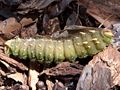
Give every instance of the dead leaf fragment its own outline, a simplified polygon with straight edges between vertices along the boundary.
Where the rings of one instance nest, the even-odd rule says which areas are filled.
[[[20,83],[24,84],[24,80],[23,75],[22,73],[17,72],[14,74],[7,75],[7,77],[12,79],[16,81],[17,82],[22,82]]]

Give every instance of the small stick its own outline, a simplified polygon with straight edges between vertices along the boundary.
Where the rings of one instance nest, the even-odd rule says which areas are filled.
[[[105,22],[106,21],[111,17],[115,14],[114,13],[112,14],[106,18],[103,22],[103,23],[100,24],[98,28],[102,28],[101,27]]]

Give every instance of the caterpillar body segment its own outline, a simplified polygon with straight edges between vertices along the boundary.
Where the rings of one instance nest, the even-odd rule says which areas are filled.
[[[45,52],[45,61],[46,63],[50,63],[53,62],[54,56],[54,41],[50,40],[47,40],[45,43],[45,50],[44,48]]]
[[[64,43],[64,48],[65,56],[66,60],[70,61],[74,61],[77,57],[73,43],[73,41],[71,40],[65,40]]]
[[[87,43],[84,43],[84,46],[87,51],[87,55],[91,56],[94,55],[100,51],[98,50],[97,50],[95,45],[92,40],[92,36],[89,34],[84,34],[86,35],[82,35],[82,41]]]
[[[42,39],[37,39],[36,41],[35,52],[36,60],[38,60],[41,64],[44,60],[45,52],[45,41]]]
[[[27,53],[28,57],[29,58],[33,61],[35,61],[36,60],[35,53],[36,40],[34,39],[29,39],[28,42],[27,50],[28,52],[27,51],[28,55]]]
[[[77,57],[82,58],[88,57],[87,56],[87,52],[83,44],[82,38],[80,37],[75,37],[73,41],[74,43],[75,51],[77,55]]]
[[[65,59],[65,55],[64,48],[64,43],[61,41],[54,41],[54,62],[58,63],[57,64],[61,62]]]
[[[28,48],[29,40],[27,40],[23,39],[22,41],[21,39],[20,48],[18,52],[17,52],[20,57],[24,59],[26,59],[28,56]],[[13,51],[13,49],[11,53],[15,52]],[[15,41],[16,41],[16,40],[15,39]]]
[[[60,38],[56,39],[52,38],[53,39],[45,38],[41,38],[37,39],[33,38],[27,39],[19,39],[21,38],[9,40],[5,42],[5,54],[9,55],[12,54],[16,56],[19,56],[24,59],[28,58],[33,61],[38,61],[41,63],[46,63],[50,64],[50,63],[54,62],[57,64],[61,62],[66,59],[68,61],[73,62],[77,57],[82,58],[84,58],[88,56],[92,56],[104,49],[106,48],[106,45],[110,44],[112,41],[113,34],[111,30],[105,30],[97,31],[96,29],[94,30],[88,30],[75,32],[72,34],[70,34],[68,38]]]
[[[92,34],[93,39],[91,40],[93,41],[95,45],[97,50],[102,50],[106,48],[107,43],[106,43],[102,40],[104,39],[100,37],[102,37],[100,33],[98,32],[96,32]]]

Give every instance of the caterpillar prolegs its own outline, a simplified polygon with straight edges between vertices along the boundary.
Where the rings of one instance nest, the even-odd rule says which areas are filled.
[[[24,59],[28,58],[33,61],[39,61],[40,63],[44,62],[49,64],[50,63],[54,61],[57,64],[61,62],[65,59],[71,62],[73,62],[77,57],[82,58],[84,58],[88,56],[92,56],[104,49],[106,48],[106,45],[110,44],[112,41],[113,34],[112,31],[107,29],[108,30],[81,30],[71,34],[66,38],[59,38],[55,39],[45,38],[41,38],[37,39],[33,38],[27,39],[20,39],[20,38],[9,40],[5,42],[5,54],[9,55],[12,54],[15,56],[19,56]]]

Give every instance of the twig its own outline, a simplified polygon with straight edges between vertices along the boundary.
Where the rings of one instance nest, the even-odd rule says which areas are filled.
[[[106,18],[103,22],[103,23],[100,24],[98,28],[102,28],[101,27],[105,22],[106,21],[111,17],[115,14],[114,13],[112,14]]]

